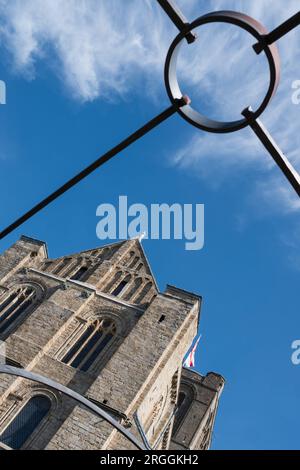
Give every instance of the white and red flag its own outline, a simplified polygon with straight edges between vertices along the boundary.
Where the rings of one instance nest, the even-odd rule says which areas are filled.
[[[200,335],[196,342],[191,351],[184,362],[184,367],[189,368],[194,367],[195,365],[195,353],[199,342],[201,338],[201,335]]]

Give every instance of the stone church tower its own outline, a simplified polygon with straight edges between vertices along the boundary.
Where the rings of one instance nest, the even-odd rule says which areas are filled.
[[[6,363],[50,378],[80,393],[114,416],[136,436],[140,437],[135,419],[136,415],[149,442],[156,449],[205,449],[209,447],[219,398],[225,380],[218,374],[210,373],[205,377],[181,367],[183,359],[197,333],[201,301],[201,297],[169,285],[163,293],[159,291],[139,240],[124,241],[56,259],[49,259],[45,243],[24,236],[0,256],[0,340],[6,343]],[[0,374],[0,449],[133,449],[134,447],[110,425],[71,399],[50,388],[26,379]]]

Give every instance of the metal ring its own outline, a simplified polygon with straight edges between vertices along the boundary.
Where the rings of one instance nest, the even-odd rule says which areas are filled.
[[[166,58],[164,75],[167,92],[172,103],[183,96],[178,83],[176,70],[178,54],[181,47],[186,37],[187,32],[192,30],[202,25],[217,22],[227,23],[235,25],[250,33],[256,40],[261,41],[262,36],[268,34],[268,32],[263,25],[251,17],[242,13],[230,11],[220,11],[207,14],[198,18],[189,25],[188,29],[179,33],[171,44]],[[249,121],[245,118],[235,121],[224,122],[213,120],[198,112],[189,105],[178,109],[178,112],[183,118],[196,127],[209,132],[220,133],[225,133],[237,131],[249,125]],[[270,80],[269,87],[264,99],[258,109],[253,112],[253,118],[256,119],[263,113],[276,91],[280,80],[280,61],[279,54],[276,44],[264,46],[264,51],[268,61],[270,73]]]
[[[62,393],[77,401],[112,425],[116,429],[126,438],[140,450],[147,450],[144,444],[138,440],[135,436],[111,416],[92,402],[83,396],[69,388],[64,386],[53,380],[27,370],[5,365],[0,365],[0,374],[5,374],[20,377],[37,382],[50,387],[53,389]]]

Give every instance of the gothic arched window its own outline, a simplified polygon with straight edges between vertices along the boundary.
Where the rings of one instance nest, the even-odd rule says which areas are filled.
[[[51,400],[47,397],[43,395],[36,395],[29,400],[21,409],[8,426],[0,436],[0,441],[6,445],[13,449],[20,449],[49,412],[51,407]]]
[[[44,262],[42,266],[42,269],[45,271],[50,271],[52,267],[53,263],[52,261],[48,260],[44,261]]]
[[[120,296],[124,291],[124,290],[128,284],[131,278],[130,274],[129,276],[128,274],[115,288],[112,292],[111,294],[115,296]]]
[[[70,258],[64,258],[64,259],[59,261],[54,268],[52,272],[55,275],[62,275],[63,273],[63,269],[64,271],[67,266],[68,268],[69,263],[73,260]]]
[[[125,295],[125,300],[130,300],[131,298],[137,291],[142,284],[143,281],[142,278],[136,278],[133,283],[133,285],[126,296]]]
[[[85,325],[84,330],[73,346],[71,348],[65,355],[62,360],[62,362],[76,368],[87,371],[103,350],[106,345],[111,341],[116,333],[116,328],[115,324],[111,319],[105,318]]]
[[[70,278],[72,280],[81,280],[84,276],[88,270],[88,267],[86,266],[82,266],[74,272]]]
[[[135,252],[134,251],[130,251],[126,256],[122,264],[126,266],[128,266],[131,262],[131,261],[133,258],[135,254]]]
[[[105,288],[104,291],[109,293],[112,288],[121,277],[122,275],[122,271],[118,271],[111,280]]]
[[[100,259],[102,260],[106,260],[110,258],[111,252],[110,248],[105,248],[105,249],[101,251],[100,255]]]
[[[33,303],[36,297],[36,292],[34,288],[30,286],[24,286],[17,289],[16,290],[0,299],[0,333],[4,332],[21,316],[25,314]]]
[[[146,296],[151,289],[153,285],[151,281],[149,281],[143,288],[139,295],[138,296],[134,301],[136,303],[140,303]]]
[[[173,435],[175,435],[179,428],[182,422],[185,418],[187,414],[189,408],[194,399],[194,391],[192,387],[190,385],[183,383],[179,392],[177,403],[177,409],[174,422],[173,429]]]
[[[135,268],[134,267],[138,262],[140,258],[138,257],[140,256],[135,256],[137,257],[134,257],[133,261],[129,264],[129,268],[131,269]]]
[[[178,408],[179,409],[183,403],[185,399],[186,395],[184,392],[180,392],[178,398],[177,406]]]

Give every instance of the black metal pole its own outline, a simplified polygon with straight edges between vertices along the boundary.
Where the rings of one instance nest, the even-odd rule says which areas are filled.
[[[175,113],[176,113],[179,108],[185,105],[189,102],[188,97],[183,97],[169,107],[125,139],[120,143],[110,150],[69,180],[56,190],[11,224],[0,232],[0,240],[9,234],[44,208],[56,199],[89,175],[120,152],[136,141]]]
[[[299,196],[300,198],[300,176],[298,173],[277,145],[273,139],[260,120],[253,117],[253,113],[250,108],[246,108],[242,113],[248,120],[250,126],[264,146],[268,151],[274,160]]]
[[[188,21],[179,9],[172,0],[157,0],[159,4],[163,9],[177,28],[181,31],[185,31],[189,25]],[[193,43],[197,37],[193,32],[189,31],[188,31],[186,35],[186,39],[188,43]]]
[[[254,51],[258,54],[260,54],[266,45],[270,45],[281,38],[293,29],[300,25],[300,11],[294,15],[283,23],[277,27],[270,33],[261,37],[261,41],[260,41],[253,46]]]

